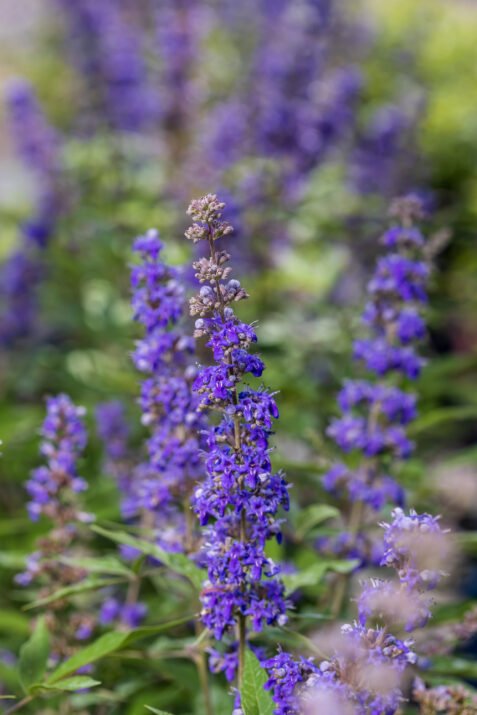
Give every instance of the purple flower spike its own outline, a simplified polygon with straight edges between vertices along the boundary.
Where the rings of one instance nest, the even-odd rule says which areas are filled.
[[[186,305],[180,270],[166,265],[160,258],[163,246],[156,231],[152,230],[135,240],[134,249],[141,261],[131,269],[133,318],[144,327],[144,337],[136,343],[133,360],[138,370],[145,375],[139,401],[141,407],[143,424],[150,429],[150,437],[147,443],[148,460],[135,469],[130,488],[124,492],[123,512],[128,519],[139,514],[152,514],[159,544],[170,551],[194,551],[194,536],[189,512],[195,486],[201,477],[202,467],[199,450],[200,434],[205,427],[204,416],[198,411],[199,399],[192,388],[197,373],[194,363],[194,342],[181,325]]]
[[[191,202],[188,212],[194,221],[185,236],[194,242],[205,241],[210,255],[193,263],[201,288],[190,302],[192,316],[196,316],[195,336],[205,338],[214,360],[213,365],[199,369],[194,386],[200,400],[200,410],[216,410],[220,416],[219,424],[208,429],[205,453],[206,481],[196,489],[194,508],[205,530],[204,560],[209,574],[202,592],[202,620],[218,640],[232,640],[230,654],[212,655],[211,668],[224,670],[230,679],[237,659],[232,657],[235,651],[234,630],[240,619],[247,619],[251,631],[261,631],[265,625],[285,623],[287,606],[278,568],[265,554],[265,543],[272,538],[280,538],[279,510],[288,508],[288,487],[282,474],[272,472],[269,439],[278,410],[274,397],[264,389],[242,389],[241,384],[246,374],[260,376],[264,369],[263,361],[248,352],[257,339],[254,329],[238,319],[231,306],[248,296],[238,280],[230,279],[229,254],[217,245],[217,241],[233,232],[231,225],[222,219],[223,203],[213,194]]]
[[[423,216],[422,207],[413,195],[393,202],[392,213],[399,221],[384,233],[382,242],[388,250],[388,254],[378,259],[376,270],[368,286],[369,300],[362,317],[372,334],[369,338],[356,340],[354,344],[354,357],[371,374],[368,379],[345,381],[337,400],[342,415],[332,420],[327,432],[344,454],[357,454],[361,461],[352,467],[339,463],[332,465],[323,479],[324,487],[338,497],[344,497],[351,502],[361,502],[374,511],[379,511],[387,503],[402,505],[403,492],[389,475],[390,462],[395,463],[409,458],[415,447],[406,435],[407,426],[417,417],[416,396],[396,385],[397,378],[401,383],[418,378],[424,363],[415,346],[425,337],[425,324],[421,313],[427,300],[426,287],[430,271],[425,255],[425,239],[414,223]],[[349,553],[359,554],[363,563],[376,560],[371,557],[372,545],[365,549],[359,534],[348,540]],[[329,551],[346,555],[345,545],[342,541],[333,545],[329,538],[320,544]]]

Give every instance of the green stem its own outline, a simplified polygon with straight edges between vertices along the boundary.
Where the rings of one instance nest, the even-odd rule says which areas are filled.
[[[239,691],[241,691],[243,685],[245,665],[246,641],[246,618],[243,614],[239,614],[238,621],[238,647],[239,649],[238,653],[239,657],[238,668],[238,683]]]
[[[245,663],[246,641],[246,635],[247,631],[246,624],[246,616],[239,614],[238,619],[237,635],[238,639],[238,654],[239,658],[238,669],[238,687],[240,691],[242,687]],[[234,415],[234,450],[238,455],[241,451],[241,425],[239,416]],[[225,306],[220,287],[220,282],[218,282],[215,289],[219,304],[219,311],[223,320],[225,320]],[[246,543],[246,516],[245,511],[242,511],[240,521],[240,529],[239,538],[242,543]],[[212,260],[216,261],[216,253],[213,238],[209,232],[209,246]],[[238,406],[239,400],[236,386],[231,389],[234,404]],[[231,359],[229,356],[226,361],[231,365]],[[238,486],[242,486],[243,481],[242,477]]]
[[[198,646],[196,654],[194,659],[196,664],[197,669],[204,700],[206,715],[214,715],[214,709],[210,692],[209,679],[206,654],[205,654],[203,646],[201,644],[207,633],[207,629],[200,630],[200,624],[197,619],[195,622],[195,630],[197,638],[195,644],[196,648]]]

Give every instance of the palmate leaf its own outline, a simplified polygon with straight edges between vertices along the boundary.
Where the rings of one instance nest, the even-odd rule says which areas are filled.
[[[19,676],[20,682],[24,690],[28,693],[33,685],[41,681],[46,670],[50,647],[50,639],[48,630],[45,622],[45,618],[41,616],[38,620],[34,631],[27,642],[21,647],[19,658]]]
[[[125,532],[120,531],[118,532],[108,530],[95,525],[90,528],[97,533],[118,543],[129,546],[148,556],[155,558],[173,571],[183,576],[189,580],[197,590],[201,590],[205,575],[203,571],[199,568],[186,556],[180,553],[170,553],[153,543],[131,536]]]
[[[268,679],[266,672],[261,666],[257,658],[252,651],[247,650],[245,656],[245,662],[242,687],[240,692],[241,698],[241,705],[245,715],[272,715],[274,706],[271,696],[268,691],[264,690],[264,686]]]
[[[49,676],[45,682],[46,686],[54,685],[66,678],[74,674],[81,668],[122,649],[135,641],[170,629],[183,624],[193,619],[195,614],[189,614],[179,619],[152,626],[147,626],[124,632],[113,632],[105,634],[95,641],[74,654],[73,656],[63,663]],[[38,680],[36,685],[42,685]]]

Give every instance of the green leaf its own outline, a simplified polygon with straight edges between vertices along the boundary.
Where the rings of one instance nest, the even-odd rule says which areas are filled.
[[[150,636],[182,624],[194,618],[194,614],[189,614],[179,619],[152,626],[146,626],[131,631],[121,632],[113,632],[105,634],[95,641],[76,653],[70,658],[59,666],[46,680],[46,685],[52,685],[65,678],[75,673],[79,669],[115,652],[125,647],[133,642],[142,638]]]
[[[346,574],[352,572],[359,564],[359,560],[319,560],[311,566],[296,573],[288,574],[283,574],[282,579],[289,594],[300,588],[305,587],[316,586],[324,577],[329,570],[341,574]]]
[[[473,420],[477,417],[477,408],[474,406],[464,406],[460,407],[456,407],[436,409],[419,418],[413,424],[409,429],[409,434],[412,436],[420,434],[424,431],[433,429],[440,426],[445,423],[450,422]]]
[[[97,558],[87,557],[77,557],[73,558],[65,557],[60,558],[60,562],[81,568],[91,573],[95,573],[106,574],[130,577],[134,575],[132,570],[122,563],[121,560],[113,556],[102,556]]]
[[[335,507],[325,504],[316,504],[302,511],[299,515],[299,522],[296,527],[296,535],[298,539],[302,540],[312,528],[325,521],[339,515],[339,510]]]
[[[25,554],[21,553],[9,552],[0,552],[0,568],[7,570],[17,570],[25,568],[26,560]]]
[[[97,533],[118,543],[129,546],[136,549],[140,552],[156,559],[172,570],[188,579],[196,588],[197,590],[201,590],[205,576],[204,572],[195,565],[188,557],[183,554],[177,553],[169,553],[158,546],[148,541],[131,536],[125,532],[113,532],[94,525],[91,528]]]
[[[42,607],[56,601],[87,591],[94,590],[98,590],[104,587],[121,582],[116,579],[100,579],[92,577],[93,578],[87,578],[80,582],[63,588],[43,598],[37,600],[25,606],[23,610],[29,610]]]
[[[87,676],[78,675],[70,678],[66,678],[52,685],[46,684],[41,684],[35,685],[31,688],[32,692],[36,692],[42,690],[75,691],[87,688],[91,688],[101,684],[100,681],[95,680]]]
[[[31,686],[41,681],[46,670],[50,646],[50,640],[48,630],[45,622],[45,618],[41,616],[38,620],[34,631],[30,638],[21,648],[19,658],[19,676],[21,684],[25,691],[28,692]]]
[[[432,667],[432,671],[441,675],[452,676],[473,680],[477,678],[477,662],[474,660],[468,660],[462,657],[446,656],[436,656],[433,660]]]
[[[20,634],[24,636],[28,636],[30,632],[29,619],[23,614],[11,609],[5,609],[0,611],[0,632]]]
[[[270,693],[264,690],[264,686],[269,678],[252,651],[247,650],[245,656],[245,663],[241,693],[241,704],[244,711],[245,715],[272,715],[274,706]]]
[[[154,708],[151,706],[145,705],[147,706],[145,706],[148,711],[155,714],[156,715],[171,715],[171,714],[163,710],[161,710]]]

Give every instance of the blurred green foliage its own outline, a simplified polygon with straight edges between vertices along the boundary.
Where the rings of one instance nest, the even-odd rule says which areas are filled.
[[[118,517],[118,498],[114,484],[102,475],[100,448],[94,436],[92,415],[95,403],[117,396],[126,401],[138,442],[143,437],[135,404],[139,382],[128,358],[137,332],[131,322],[128,269],[132,237],[155,225],[166,239],[166,259],[179,264],[191,257],[183,239],[184,214],[167,196],[168,176],[152,148],[137,141],[116,141],[107,136],[96,136],[93,141],[69,140],[65,147],[66,181],[82,190],[74,198],[74,209],[63,217],[48,256],[48,278],[41,290],[42,336],[49,339],[0,357],[0,434],[4,444],[0,470],[2,505],[0,567],[5,587],[0,595],[0,646],[16,653],[29,634],[24,606],[29,595],[11,582],[45,526],[27,521],[23,483],[38,460],[38,428],[42,420],[44,395],[64,391],[88,408],[91,444],[81,470],[89,479],[88,506],[114,530]],[[419,450],[401,474],[414,506],[446,511],[445,496],[433,488],[435,470],[477,469],[477,392],[474,387],[477,364],[477,253],[474,234],[477,220],[477,177],[474,166],[477,153],[477,5],[463,0],[364,0],[353,8],[357,16],[364,12],[377,30],[373,47],[363,60],[368,89],[363,114],[397,91],[415,96],[421,109],[415,150],[437,209],[430,226],[449,228],[453,237],[438,259],[431,292],[429,365],[419,384],[421,418],[413,429]],[[344,572],[350,565],[318,563],[312,545],[317,535],[327,531],[334,508],[320,505],[322,495],[319,478],[331,450],[323,432],[335,408],[333,399],[342,377],[356,372],[350,361],[350,342],[360,329],[359,312],[385,216],[381,197],[358,197],[347,188],[339,157],[315,173],[297,213],[287,218],[294,244],[272,267],[240,277],[251,295],[241,314],[245,320],[259,320],[260,349],[267,364],[266,383],[279,394],[281,413],[276,439],[276,464],[284,466],[294,486],[288,540],[275,556],[293,559],[303,571],[289,578],[291,590],[301,587],[305,604],[296,619],[298,633],[318,625],[328,568]],[[184,655],[194,639],[179,621],[170,634],[149,636],[144,653],[129,645],[99,666],[97,676],[105,685],[72,697],[73,712],[86,713],[104,702],[104,714],[141,715],[147,705],[183,714],[204,712],[196,671]],[[55,52],[55,35],[47,28],[50,51],[6,58],[7,65],[31,78],[55,123],[66,127],[74,80]],[[154,622],[176,620],[197,606],[179,579],[173,588],[178,601],[163,598],[164,574],[161,568],[151,578],[147,593]],[[4,257],[14,246],[17,222],[29,212],[28,202],[20,196],[16,207],[3,207],[0,253]],[[477,680],[475,662],[451,656],[437,660],[429,676]],[[218,86],[227,81],[226,64],[233,73],[237,61],[221,37],[215,37],[210,52]],[[0,660],[0,679],[11,693],[21,696],[16,669]],[[225,684],[219,678],[212,691],[219,713],[231,712]],[[477,597],[476,575],[466,565],[461,579],[469,597]],[[104,552],[115,553],[112,543],[98,533],[91,536]],[[52,692],[41,713],[58,712],[58,695]],[[460,604],[438,613],[437,619],[460,618]],[[471,532],[477,528],[477,511],[470,509],[463,523]],[[471,559],[477,555],[475,534],[465,542]],[[352,300],[339,300],[340,291],[347,290]],[[214,65],[214,55],[228,60]]]

